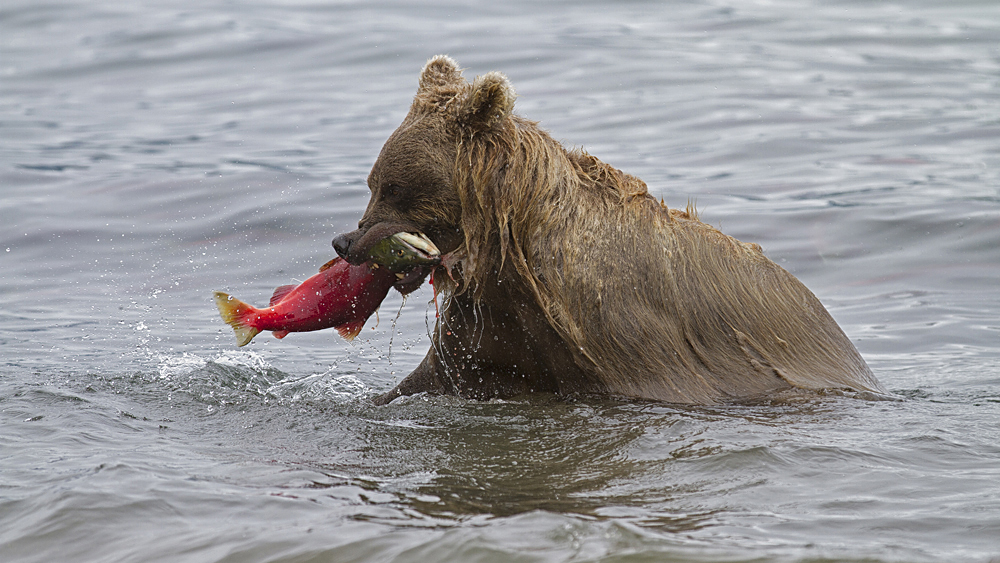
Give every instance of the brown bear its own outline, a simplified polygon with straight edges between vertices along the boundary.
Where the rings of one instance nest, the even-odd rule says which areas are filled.
[[[860,355],[817,298],[797,279],[763,255],[760,246],[741,242],[698,220],[692,210],[669,209],[650,195],[644,182],[580,150],[567,150],[533,122],[512,113],[516,94],[505,76],[494,71],[467,82],[454,60],[439,55],[425,64],[409,114],[385,143],[368,179],[372,197],[356,231],[337,236],[333,244],[339,254],[356,265],[365,261],[373,244],[399,231],[424,232],[440,249],[450,266],[437,268],[431,281],[443,296],[430,350],[420,365],[401,383],[376,401],[383,404],[401,395],[428,392],[480,399],[508,397],[527,393],[590,394],[694,404],[707,404],[760,398],[792,388],[885,392]]]

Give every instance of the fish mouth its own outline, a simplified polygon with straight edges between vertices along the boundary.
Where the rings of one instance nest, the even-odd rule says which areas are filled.
[[[413,269],[405,273],[396,273],[397,280],[392,286],[403,295],[407,295],[420,287],[426,278],[434,268],[421,266]]]
[[[393,285],[401,294],[405,295],[417,289],[436,266],[441,263],[441,253],[434,243],[423,233],[400,231],[382,239],[375,243],[368,252],[367,258],[371,262],[387,269],[395,275],[397,280]]]
[[[441,253],[435,244],[423,233],[416,233],[400,232],[393,236],[403,244],[412,252],[417,253],[426,259],[428,259],[440,261]]]

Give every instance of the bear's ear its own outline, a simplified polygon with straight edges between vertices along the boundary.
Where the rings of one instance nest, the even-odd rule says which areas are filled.
[[[509,116],[513,110],[516,94],[508,79],[502,74],[498,72],[491,72],[476,78],[461,100],[457,109],[459,123],[476,131],[484,131],[493,128]]]
[[[455,61],[446,55],[437,55],[429,60],[426,64],[421,74],[419,82],[419,91],[426,91],[452,85],[463,85],[465,82],[460,69]]]

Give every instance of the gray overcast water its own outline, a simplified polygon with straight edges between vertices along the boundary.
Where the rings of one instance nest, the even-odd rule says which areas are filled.
[[[5,562],[692,561],[987,561],[1000,555],[1000,2],[698,1],[444,3],[180,0],[175,2],[6,0],[0,8],[0,560]],[[744,241],[755,242],[818,295],[898,401],[873,402],[834,394],[765,404],[702,408],[542,396],[486,403],[423,396],[376,408],[369,401],[413,370],[426,351],[435,310],[428,286],[403,301],[394,291],[352,345],[329,330],[274,339],[265,333],[241,350],[211,303],[214,289],[262,305],[276,286],[304,279],[333,256],[330,239],[355,227],[367,201],[366,176],[384,141],[406,113],[425,60],[449,53],[473,76],[497,69],[509,75],[519,95],[515,112],[539,122],[556,137],[641,178],[672,208],[696,202],[703,220]]]

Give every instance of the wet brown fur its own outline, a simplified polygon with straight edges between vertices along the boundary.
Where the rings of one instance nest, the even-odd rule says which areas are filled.
[[[426,65],[409,115],[385,145],[369,179],[373,197],[346,256],[356,261],[384,231],[403,228],[423,230],[459,263],[450,277],[437,272],[435,282],[446,297],[431,349],[421,366],[380,402],[422,390],[482,398],[531,392],[590,393],[698,404],[760,397],[791,388],[817,389],[836,388],[884,392],[861,357],[815,296],[794,277],[765,257],[758,245],[742,243],[699,221],[690,202],[686,211],[669,209],[649,195],[645,183],[580,150],[568,151],[534,123],[512,114],[515,93],[505,77],[491,72],[468,84],[451,58],[437,56]]]

